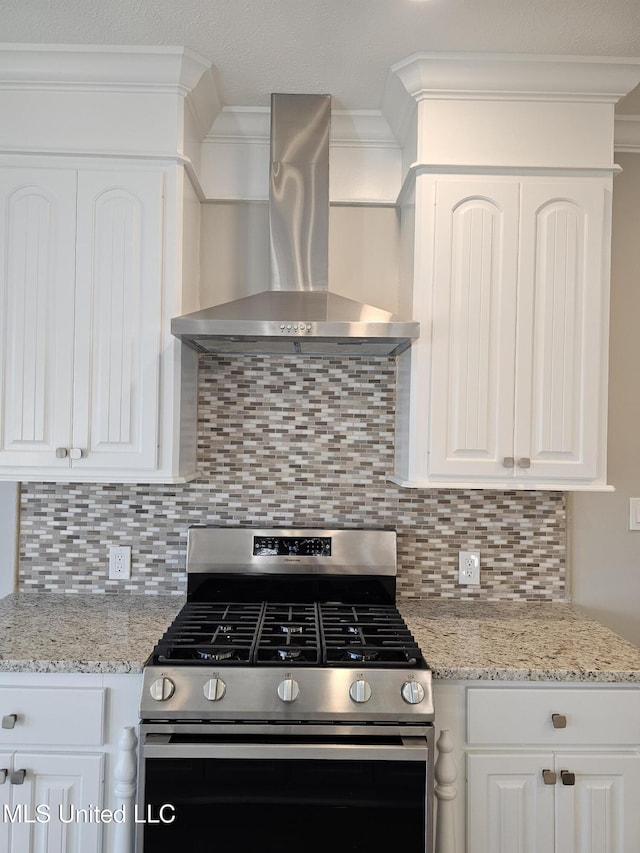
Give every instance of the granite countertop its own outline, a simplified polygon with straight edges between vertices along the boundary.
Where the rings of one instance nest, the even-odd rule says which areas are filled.
[[[640,649],[587,616],[579,607],[565,603],[527,602],[488,602],[425,599],[400,601],[399,608],[437,679],[640,683]]]
[[[493,603],[436,599],[402,600],[398,606],[437,679],[540,681],[615,682],[640,683],[640,650],[595,621],[574,605],[558,603],[516,602]],[[184,603],[183,596],[151,596],[128,594],[72,594],[26,593],[0,599],[0,672],[56,672],[139,673],[155,645]]]
[[[58,672],[139,673],[155,645],[184,603],[183,596],[151,596],[127,594],[72,594],[26,593],[8,596],[0,601],[0,672]]]

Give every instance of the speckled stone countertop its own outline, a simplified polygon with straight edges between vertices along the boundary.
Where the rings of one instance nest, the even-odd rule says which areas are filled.
[[[540,681],[621,682],[640,683],[640,650],[594,621],[573,605],[557,603],[511,602],[493,603],[427,599],[400,601],[399,608],[437,679]],[[154,646],[184,603],[183,596],[169,596],[27,593],[0,599],[0,672],[50,672],[139,673]]]
[[[494,603],[425,599],[400,601],[399,608],[433,671],[434,678],[471,680],[555,681],[640,683],[640,649],[587,616],[579,607],[564,603],[518,602]]]
[[[150,596],[127,594],[71,594],[25,593],[0,599],[0,672],[48,672],[139,673],[154,647],[184,602],[183,596]]]

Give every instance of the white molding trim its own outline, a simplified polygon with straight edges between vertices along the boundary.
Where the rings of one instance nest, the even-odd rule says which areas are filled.
[[[445,53],[421,52],[412,55],[392,66],[391,71],[400,78],[406,90],[414,100],[433,99],[495,100],[592,102],[615,103],[640,83],[640,58],[567,56],[495,53]]]
[[[614,132],[614,151],[620,153],[640,153],[640,116],[636,115],[620,115],[615,117]]]
[[[16,90],[47,90],[68,91],[72,90],[115,91],[147,91],[189,93],[196,85],[204,73],[211,69],[211,62],[184,47],[150,46],[12,44],[0,44],[0,88]]]
[[[334,110],[332,114],[330,140],[331,155],[330,178],[330,196],[332,204],[381,205],[394,205],[401,179],[402,151],[388,123],[380,111],[369,110],[357,111]],[[205,197],[210,200],[229,201],[239,200],[262,201],[268,199],[270,112],[269,108],[226,106],[218,114],[201,147],[201,180]]]
[[[398,149],[399,145],[387,121],[379,110],[361,110],[355,111],[333,110],[331,114],[330,145],[334,146],[387,148]],[[244,144],[269,143],[270,135],[270,109],[265,107],[224,106],[217,116],[210,131],[203,141],[207,143],[227,143],[232,142]]]
[[[483,490],[494,491],[551,491],[580,492],[614,492],[616,487],[604,484],[580,484],[567,481],[560,483],[539,482],[535,481],[525,482],[521,480],[505,481],[499,483],[481,481],[461,482],[455,481],[441,482],[419,479],[409,480],[393,475],[388,475],[387,480],[403,488],[436,490],[441,489]]]
[[[520,176],[577,177],[599,177],[614,176],[622,172],[622,168],[618,165],[586,166],[575,167],[569,166],[512,166],[488,165],[464,165],[413,163],[408,170],[396,200],[396,205],[401,206],[409,201],[414,189],[416,177],[421,174],[444,175],[499,175],[516,177]]]

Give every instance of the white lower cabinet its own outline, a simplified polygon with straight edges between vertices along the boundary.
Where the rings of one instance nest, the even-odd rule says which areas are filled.
[[[468,853],[611,853],[636,853],[640,847],[640,828],[637,805],[640,792],[640,756],[632,754],[546,753],[470,753],[467,760],[468,808]]]
[[[104,759],[103,754],[79,754],[18,751],[12,755],[7,753],[2,756],[7,775],[4,785],[1,839],[5,842],[2,849],[14,853],[92,853],[100,851],[101,833],[100,822],[95,819],[95,810],[101,808],[103,799]]]
[[[108,814],[124,805],[117,792],[116,767],[120,754],[123,729],[135,730],[138,719],[140,676],[132,675],[5,673],[0,676],[0,853],[124,853],[133,853],[133,836],[131,824],[118,826]]]
[[[640,690],[618,688],[562,688],[470,688],[467,693],[467,853],[637,853],[640,846]]]
[[[448,762],[442,785],[436,787],[436,822],[441,822],[436,836],[441,842],[434,853],[640,853],[640,689],[634,684],[596,684],[493,682],[434,680],[434,702],[436,713],[436,744],[442,731],[448,730]]]

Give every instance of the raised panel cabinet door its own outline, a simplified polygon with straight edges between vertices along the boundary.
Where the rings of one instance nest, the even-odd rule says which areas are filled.
[[[467,758],[467,782],[468,824],[467,853],[554,853],[554,787],[543,783],[543,770],[553,768],[553,754],[469,754]]]
[[[69,456],[56,457],[56,448],[69,449],[71,426],[75,267],[76,173],[72,170],[5,168],[0,169],[0,335],[0,466],[26,469],[43,466],[69,468]]]
[[[556,768],[558,772],[556,849],[565,853],[637,853],[640,849],[640,755],[556,754]],[[562,784],[562,770],[572,773],[574,784]]]
[[[515,458],[530,460],[530,466],[517,472],[517,476],[537,479],[596,480],[601,469],[599,456],[604,418],[602,395],[606,393],[607,329],[608,270],[604,270],[605,206],[606,194],[603,180],[584,179],[570,182],[522,183],[518,321],[518,358],[516,376],[516,409]]]
[[[11,853],[101,853],[101,824],[95,817],[95,809],[102,808],[103,776],[103,756],[94,754],[77,754],[16,752],[14,756],[14,770],[26,770],[23,784],[12,786],[12,807],[20,806],[24,814],[28,814],[32,822],[20,821],[11,826]]]
[[[434,292],[432,326],[432,382],[429,473],[434,479],[512,478],[513,470],[506,466],[513,451],[514,380],[516,316],[516,292],[519,183],[485,180],[438,181],[436,196],[434,257]]]
[[[150,470],[157,466],[159,377],[163,264],[163,173],[159,171],[129,170],[107,171],[79,172],[78,190],[76,358],[74,380],[73,446],[83,454],[73,461],[74,468],[121,470]]]
[[[5,851],[9,851],[10,829],[10,822],[7,818],[7,809],[10,809],[11,801],[11,787],[9,777],[9,773],[12,768],[12,754],[8,752],[0,752],[0,850]]]

